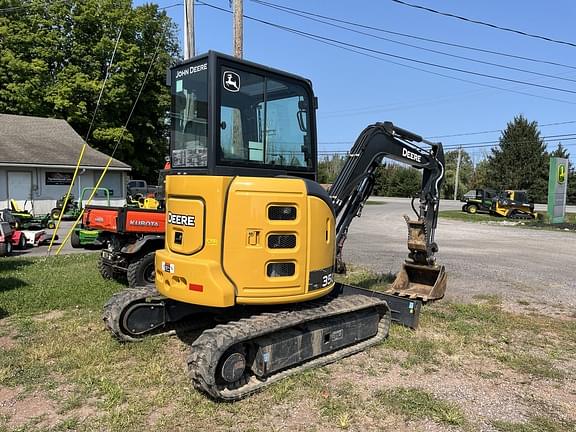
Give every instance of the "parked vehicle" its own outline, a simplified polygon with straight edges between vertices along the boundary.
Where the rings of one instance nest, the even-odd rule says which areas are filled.
[[[81,226],[75,228],[70,237],[70,243],[73,248],[95,247],[104,246],[100,241],[99,236],[100,232],[96,230]],[[75,219],[79,217],[82,211],[83,207],[82,203],[88,194],[95,190],[95,188],[88,187],[82,189],[79,201],[76,201],[71,193],[65,207],[62,219]],[[55,220],[59,218],[64,206],[65,195],[58,200],[55,208],[50,213]],[[102,192],[107,201],[107,205],[110,206],[110,191],[105,188],[96,188],[96,191]]]
[[[113,295],[104,307],[104,324],[118,340],[129,342],[168,330],[194,327],[202,330],[193,342],[187,364],[191,384],[214,399],[236,401],[294,373],[333,362],[383,342],[393,321],[416,319],[421,300],[430,301],[444,297],[447,277],[444,266],[437,264],[435,235],[445,161],[442,146],[386,121],[370,125],[361,132],[328,194],[316,181],[318,163],[315,126],[316,102],[310,80],[210,51],[172,69],[171,169],[166,184],[166,246],[156,251],[155,287],[129,288]],[[422,186],[412,206],[417,220],[406,216],[409,254],[390,289],[396,295],[363,289],[335,281],[334,271],[343,267],[342,252],[350,225],[360,213],[374,188],[376,171],[385,157],[422,169]]]
[[[46,236],[44,230],[25,230],[18,228],[22,225],[19,220],[12,213],[9,209],[0,210],[0,222],[9,224],[12,231],[11,239],[12,249],[24,250],[30,245],[32,246],[37,245],[44,241]],[[33,225],[32,223],[28,223],[23,225],[26,226]]]
[[[18,229],[41,228],[39,229],[47,228],[52,229],[55,227],[55,223],[50,214],[42,215],[33,215],[30,211],[20,208],[17,202],[13,198],[10,201],[10,208],[9,210],[14,219],[13,228]]]
[[[523,190],[506,190],[500,194],[494,202],[492,210],[494,214],[513,219],[534,219],[538,216],[534,209],[534,203],[529,201],[527,191]]]
[[[153,284],[155,276],[154,263],[155,251],[164,247],[165,217],[164,210],[142,208],[124,207],[87,206],[83,219],[83,227],[97,230],[100,234],[98,240],[106,245],[102,251],[98,266],[102,277],[109,279],[116,279],[122,281],[127,281],[130,287]]]
[[[136,200],[140,197],[146,197],[150,195],[154,196],[158,191],[158,186],[148,185],[145,180],[130,180],[127,184],[127,196],[131,197],[132,199]]]
[[[467,192],[463,197],[461,201],[465,203],[462,207],[462,211],[467,212],[473,214],[480,212],[486,213],[490,213],[492,208],[494,199],[499,195],[495,190],[491,189],[474,189]]]
[[[51,210],[50,215],[52,219],[57,220],[60,218],[60,214],[63,212],[62,219],[74,219],[78,218],[82,210],[82,204],[87,194],[92,192],[95,188],[89,187],[81,189],[80,199],[76,201],[73,194],[70,195],[66,204],[66,208],[63,210],[65,195],[56,201],[56,207]],[[105,188],[97,188],[96,191],[103,192],[109,206],[110,204],[110,191]]]
[[[12,242],[12,238],[13,230],[8,222],[0,222],[0,256],[9,256],[12,252],[13,246]]]
[[[497,216],[501,216],[514,219],[533,219],[537,217],[537,213],[534,212],[534,204],[529,201],[526,190],[506,190],[502,192],[498,192],[492,189],[474,189],[467,192],[460,201],[465,203],[462,207],[462,211],[472,214],[481,213],[486,213]]]

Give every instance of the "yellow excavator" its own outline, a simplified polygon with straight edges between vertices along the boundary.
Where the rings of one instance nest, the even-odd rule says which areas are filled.
[[[196,327],[204,329],[192,344],[187,366],[194,386],[217,400],[237,400],[292,373],[332,362],[385,340],[392,321],[416,327],[421,303],[443,297],[446,286],[446,272],[433,258],[438,249],[434,239],[439,203],[439,192],[444,173],[444,156],[441,144],[430,142],[387,121],[369,126],[358,137],[343,168],[328,193],[317,182],[316,100],[310,81],[291,74],[211,51],[170,69],[172,99],[170,164],[165,183],[166,231],[165,248],[156,252],[155,286],[127,289],[114,295],[104,307],[104,323],[117,339],[127,342],[172,329]],[[407,219],[409,255],[389,293],[376,292],[335,282],[335,270],[343,271],[342,251],[350,223],[359,215],[373,188],[376,169],[385,157],[417,167],[423,171],[422,188],[414,208],[416,220]]]

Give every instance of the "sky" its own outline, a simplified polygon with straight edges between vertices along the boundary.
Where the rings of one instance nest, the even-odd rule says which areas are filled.
[[[411,7],[389,0],[322,1],[318,0],[261,0],[271,4],[291,8],[308,17],[313,14],[357,24],[365,27],[331,21],[336,27],[283,11],[252,0],[244,0],[244,59],[293,73],[310,79],[319,100],[318,119],[319,155],[347,151],[365,127],[378,121],[388,121],[432,140],[442,142],[448,151],[462,145],[476,163],[483,158],[508,122],[520,114],[539,124],[551,151],[560,141],[572,153],[571,160],[576,161],[576,36],[572,31],[576,17],[576,2],[569,0],[547,2],[532,0],[485,0],[481,1],[431,0],[403,0],[408,3],[559,41],[551,41],[493,28]],[[229,0],[196,0],[195,17],[196,54],[211,50],[232,54],[232,14]],[[183,0],[158,0],[153,2],[165,9],[179,27],[180,41],[183,35]],[[307,37],[256,21],[249,17],[308,33]],[[473,50],[420,40],[414,37],[473,47]],[[136,6],[150,1],[133,0]],[[447,52],[450,56],[420,49]],[[490,54],[479,50],[494,51],[505,55]],[[311,39],[311,35],[323,38],[323,42]],[[402,33],[413,37],[402,36],[388,32]],[[518,59],[514,55],[538,61]]]

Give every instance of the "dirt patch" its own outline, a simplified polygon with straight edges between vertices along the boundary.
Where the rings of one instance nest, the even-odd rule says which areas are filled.
[[[176,406],[170,405],[156,408],[150,413],[146,420],[146,426],[156,426],[159,421],[165,416],[169,416],[169,415],[177,410]]]
[[[66,413],[68,418],[75,418],[82,422],[87,419],[96,417],[101,414],[100,410],[96,407],[97,399],[93,399],[88,401],[82,406],[74,409]]]
[[[15,347],[17,343],[15,339],[11,336],[0,336],[0,350],[7,350],[11,349]]]
[[[397,364],[382,363],[380,368],[367,368],[367,364],[377,364],[379,357],[387,356],[386,349],[382,347],[361,353],[341,362],[329,366],[330,380],[336,387],[343,388],[353,387],[363,403],[369,403],[379,391],[401,387],[416,388],[429,392],[440,399],[455,403],[462,411],[467,419],[483,431],[494,431],[491,422],[498,420],[516,423],[526,422],[536,413],[558,419],[572,422],[576,420],[576,413],[573,409],[576,404],[576,383],[571,379],[556,381],[541,379],[534,379],[504,367],[499,363],[490,359],[461,357],[450,358],[445,356],[439,360],[437,365],[425,365],[408,368],[404,368]],[[429,422],[405,423],[413,425],[411,430],[443,431],[454,430],[452,426]],[[365,426],[365,422],[370,423],[370,419],[362,419],[361,426]]]
[[[7,425],[11,427],[20,427],[33,422],[38,429],[53,427],[63,419],[57,414],[55,404],[41,393],[37,392],[27,395],[22,395],[22,388],[0,388],[0,414],[8,417]]]
[[[35,321],[40,322],[51,321],[59,319],[63,317],[64,316],[64,312],[59,310],[53,310],[55,311],[51,311],[41,314],[35,315],[33,319]]]

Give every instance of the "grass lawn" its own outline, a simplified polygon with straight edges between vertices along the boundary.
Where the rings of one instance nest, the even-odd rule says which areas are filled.
[[[215,403],[191,388],[184,365],[191,337],[156,336],[139,343],[122,345],[113,340],[104,328],[100,316],[102,305],[122,285],[101,279],[96,269],[97,256],[89,254],[38,259],[1,258],[0,268],[0,431],[176,431],[293,431],[374,430],[497,431],[508,432],[541,431],[576,431],[576,414],[573,403],[576,392],[576,320],[517,314],[502,310],[498,296],[478,298],[471,304],[435,303],[424,307],[419,330],[415,331],[395,326],[385,343],[329,366],[294,375],[238,403]],[[389,279],[354,269],[345,281],[371,286],[384,286]]]
[[[484,223],[489,222],[498,223],[505,222],[509,223],[511,222],[522,228],[533,228],[557,230],[561,230],[565,229],[572,230],[576,230],[576,213],[566,213],[566,222],[562,224],[550,224],[542,220],[517,220],[494,216],[482,213],[472,214],[467,213],[460,210],[446,210],[444,211],[440,211],[439,216],[446,219],[458,220],[468,222]]]

